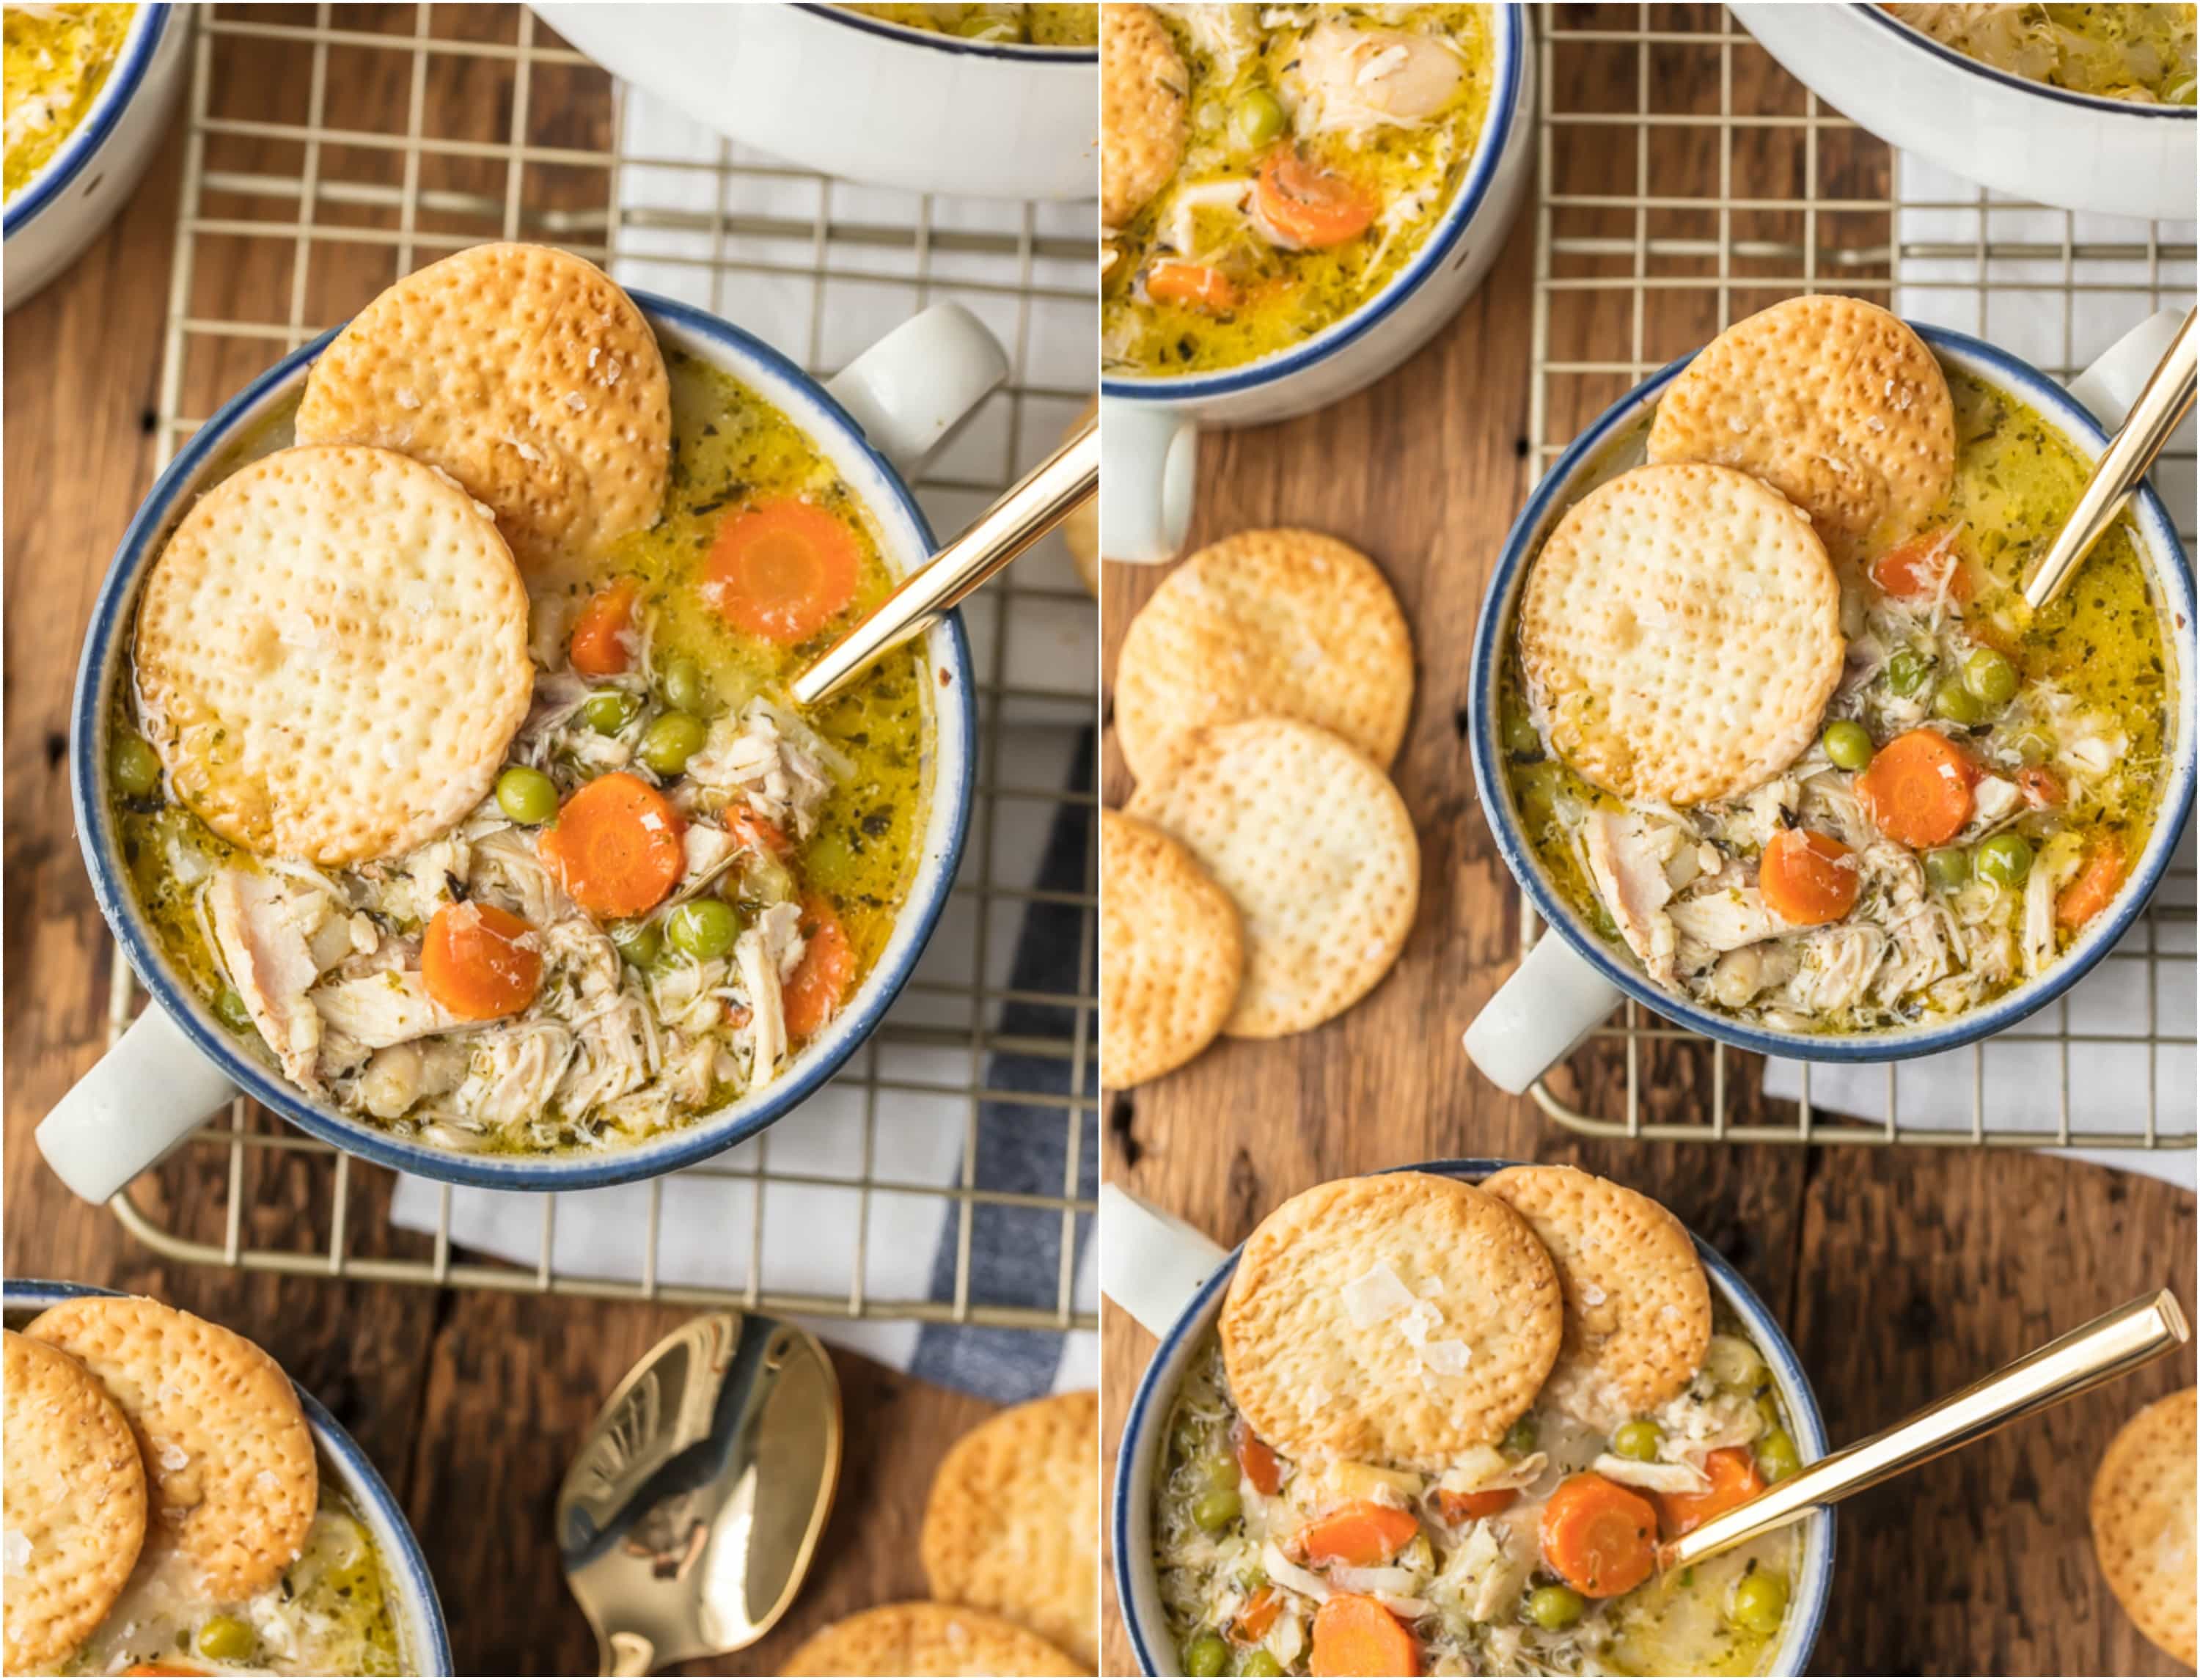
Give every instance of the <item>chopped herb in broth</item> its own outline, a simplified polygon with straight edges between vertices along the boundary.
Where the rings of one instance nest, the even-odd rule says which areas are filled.
[[[2115,898],[2150,840],[2165,770],[2172,700],[2164,629],[2128,517],[2110,529],[2061,600],[2035,617],[2018,593],[2023,576],[2074,505],[2087,469],[2063,437],[2028,407],[1950,368],[1959,448],[1949,505],[1926,530],[1869,548],[1843,588],[1848,664],[1811,751],[1775,779],[1738,797],[1690,809],[1633,808],[1587,783],[1552,754],[1513,647],[1503,673],[1500,726],[1512,796],[1540,861],[1603,939],[1638,958],[1653,980],[1700,1004],[1785,1032],[1863,1033],[1954,1016],[1986,1004],[2051,967]],[[1855,876],[1853,903],[1810,919],[1790,916],[1764,888],[1767,852],[1798,850],[1805,837]],[[1945,810],[1898,816],[1889,779],[1925,770],[1952,791]],[[1655,869],[1669,896],[1647,916],[1618,910],[1623,885]]]
[[[1072,48],[1093,46],[1097,41],[1097,8],[1096,4],[937,3],[849,3],[844,9],[905,26],[984,43],[1022,44]]]
[[[4,8],[4,82],[5,111],[4,196],[11,201],[46,165],[89,113],[113,68],[138,8],[115,3],[50,4]]]
[[[2192,106],[2195,102],[2196,7],[2190,3],[2047,4],[2028,0],[2018,4],[1890,4],[1882,8],[1895,18],[1968,57],[2031,81],[2084,95],[2139,103]]]
[[[1494,58],[1489,8],[1478,5],[1195,5],[1156,6],[1185,63],[1189,139],[1175,175],[1124,228],[1103,231],[1103,354],[1109,372],[1170,376],[1236,366],[1284,350],[1346,318],[1395,278],[1419,251],[1463,180],[1489,107]]]
[[[593,562],[553,565],[530,576],[535,701],[492,794],[453,830],[405,857],[331,873],[240,852],[176,801],[138,726],[134,682],[114,696],[108,790],[132,884],[167,954],[231,1030],[304,1088],[396,1133],[470,1151],[541,1152],[628,1144],[677,1126],[769,1082],[829,1021],[884,951],[916,868],[929,782],[927,667],[915,647],[891,654],[838,700],[798,717],[786,691],[792,676],[893,587],[872,517],[824,455],[784,414],[738,380],[669,348],[674,450],[664,517]],[[596,899],[586,849],[560,844],[577,811],[601,800],[641,811],[640,832],[678,840],[641,899]],[[430,969],[486,948],[484,1007],[460,1010]],[[254,947],[295,951],[310,978],[291,995],[270,995],[266,957],[240,963]],[[289,442],[287,414],[233,450],[225,472]],[[801,587],[758,606],[758,576]],[[304,1041],[285,1027],[311,1016]]]

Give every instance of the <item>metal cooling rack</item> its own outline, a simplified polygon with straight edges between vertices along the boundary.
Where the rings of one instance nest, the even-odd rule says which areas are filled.
[[[621,143],[628,91],[516,6],[225,7],[198,14],[155,445],[161,467],[219,403],[260,369],[355,310],[399,274],[486,237],[554,242],[606,266],[641,245],[656,270],[690,268],[716,307],[755,287],[807,305],[808,328],[775,339],[815,373],[834,372],[836,287],[891,288],[904,316],[950,293],[984,314],[1010,351],[1013,377],[916,488],[933,504],[977,509],[1039,456],[1089,390],[1089,380],[1048,384],[1027,370],[1035,311],[1090,303],[1090,240],[1045,231],[1036,207],[991,207],[867,193],[717,143],[715,160],[627,154]],[[968,971],[957,980],[913,976],[889,1019],[820,1097],[853,1091],[862,1108],[860,1156],[844,1173],[771,1165],[771,1134],[689,1173],[747,1201],[752,1231],[744,1286],[702,1288],[659,1279],[661,1180],[651,1182],[640,1280],[563,1272],[552,1265],[559,1197],[544,1197],[539,1260],[522,1267],[455,1251],[448,1185],[433,1237],[389,1228],[382,1217],[395,1175],[308,1137],[244,1100],[109,1204],[135,1237],[177,1262],[413,1284],[1055,1331],[1096,1326],[1074,1303],[1077,1222],[1095,1207],[1078,1189],[1096,1143],[1091,1083],[1097,1002],[1088,979],[1072,992],[1019,990],[1002,959],[1027,907],[1074,911],[1080,975],[1094,969],[1096,870],[1089,837],[1080,891],[1046,892],[997,872],[996,826],[1010,806],[1091,810],[1095,795],[1025,776],[1015,744],[1091,728],[1092,698],[1030,679],[1061,657],[1065,614],[1092,611],[1065,560],[1050,574],[1036,556],[1013,568],[967,608],[979,657],[980,760],[969,844],[929,966],[957,928],[968,934]],[[851,1285],[844,1294],[792,1290],[765,1273],[764,1203],[771,1185],[845,1192],[852,1203]],[[955,1285],[951,1299],[889,1298],[867,1287],[874,1203],[917,1197],[958,1211]],[[972,1280],[973,1218],[993,1207],[1060,1220],[1052,1306],[987,1299]],[[980,1105],[1017,1104],[1028,1124],[1066,1128],[1066,1166],[1059,1193],[1006,1191],[980,1181]],[[962,1103],[961,1171],[951,1185],[893,1176],[878,1168],[882,1103]],[[704,183],[708,208],[635,208],[619,184],[632,171]],[[1031,1057],[1066,1070],[1067,1097],[989,1086],[990,1057]],[[126,1027],[143,995],[118,952],[112,973],[110,1037]],[[1050,1010],[1063,1031],[1004,1033],[998,1011],[1016,1004]],[[401,133],[351,114],[402,98]]]
[[[1912,314],[1929,298],[1934,318],[1986,337],[1992,307],[2029,296],[2052,299],[2061,313],[2062,360],[2039,365],[2064,378],[2148,312],[2192,300],[2195,251],[2188,233],[2103,239],[2089,219],[2014,205],[1966,186],[1955,196],[1904,196],[1898,157],[1783,73],[1722,5],[1540,5],[1540,148],[1527,481],[1532,485],[1597,413],[1738,318],[1788,296],[1827,290],[1885,299],[1899,287]],[[2189,841],[2139,922],[2103,964],[2134,972],[2144,986],[2144,1022],[2118,1033],[2073,1023],[2068,1000],[1970,1050],[1969,1115],[1904,1114],[1890,1063],[1880,1122],[1818,1115],[1810,1063],[1802,1064],[1799,1101],[1760,1098],[1764,1062],[1676,1027],[1630,999],[1562,1069],[1565,1092],[1539,1081],[1532,1093],[1547,1115],[1588,1135],[1685,1141],[2192,1149],[2194,1134],[2159,1125],[2163,1051],[2190,1055],[2195,887]],[[2072,1121],[2073,1067],[2106,1055],[2144,1057],[2147,1092],[2144,1125],[2108,1130]],[[1989,1122],[1988,1069],[2014,1057],[2027,1057],[2026,1077],[2055,1081],[2057,1115],[2052,1126],[2023,1128]],[[2191,422],[2158,467],[2188,549],[2193,545]],[[1905,214],[1924,213],[1951,237],[1899,237]],[[2059,237],[2010,237],[2009,224],[2051,216]],[[1523,951],[1541,933],[1540,918],[1522,897]],[[2110,310],[2128,315],[2103,338],[2094,329]]]

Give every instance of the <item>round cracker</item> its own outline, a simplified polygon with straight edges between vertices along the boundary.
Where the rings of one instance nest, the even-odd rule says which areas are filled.
[[[1558,1273],[1526,1223],[1504,1202],[1456,1179],[1401,1172],[1325,1183],[1285,1203],[1260,1224],[1246,1244],[1224,1302],[1219,1327],[1232,1391],[1250,1428],[1290,1459],[1356,1461],[1436,1472],[1469,1448],[1495,1444],[1533,1404],[1559,1351],[1565,1315]]]
[[[1702,1364],[1713,1323],[1709,1284],[1687,1230],[1664,1206],[1636,1191],[1569,1166],[1529,1166],[1505,1169],[1482,1181],[1482,1189],[1505,1202],[1526,1220],[1557,1267],[1565,1306],[1565,1338],[1549,1381],[1551,1398],[1574,1415],[1608,1432],[1630,1418],[1653,1413],[1684,1390]]]
[[[1230,898],[1184,846],[1155,826],[1110,809],[1101,812],[1101,975],[1100,1052],[1102,1083],[1120,1090],[1161,1075],[1194,1058],[1221,1030],[1235,1006],[1245,967],[1239,911]]]
[[[1101,145],[1101,214],[1105,227],[1121,230],[1167,184],[1182,160],[1188,133],[1186,110],[1189,79],[1185,64],[1166,26],[1150,7],[1132,4],[1109,4],[1101,8],[1100,43],[1102,105]]]
[[[4,1513],[6,1540],[4,1648],[7,1671],[17,1674],[46,1671],[70,1655],[91,1635],[122,1594],[141,1550],[147,1523],[146,1471],[122,1409],[96,1378],[66,1352],[10,1330],[4,1333]]]
[[[2127,1421],[2110,1443],[2092,1484],[2090,1507],[2094,1545],[2103,1573],[2124,1610],[2145,1637],[2189,1669],[2195,1665],[2196,1390],[2188,1388],[2150,1404]]]
[[[1639,466],[1597,488],[1567,511],[1535,560],[1518,611],[1519,647],[1531,705],[1557,752],[1587,780],[1628,799],[1685,805],[1741,793],[1791,763],[1811,746],[1845,665],[1839,583],[1824,547],[1802,512],[1764,483],[1727,467],[1696,465]]]
[[[299,1554],[317,1509],[319,1475],[313,1441],[295,1392],[282,1369],[257,1345],[235,1332],[142,1297],[88,1297],[59,1303],[33,1320],[25,1332],[79,1360],[116,1400],[138,1438],[150,1487],[153,1515],[184,1554],[197,1563],[210,1592],[226,1602],[244,1600],[272,1586]]]
[[[830,1624],[803,1643],[781,1672],[787,1676],[1006,1677],[1012,1676],[1071,1676],[1092,1673],[1039,1636],[1001,1618],[981,1611],[924,1601],[881,1606]]]
[[[958,1440],[934,1475],[924,1515],[920,1550],[930,1590],[937,1599],[998,1613],[1074,1657],[1088,1673],[1097,1666],[1098,1568],[1098,1421],[1097,1393],[1089,1390],[1051,1396],[1003,1411]]]
[[[1280,717],[1212,726],[1183,738],[1163,776],[1141,785],[1126,809],[1181,841],[1239,908],[1245,951],[1244,974],[1224,1033],[1238,1037],[1267,1038],[1311,1028],[1343,1011],[1375,987],[1395,961],[1410,934],[1418,902],[1419,852],[1411,817],[1385,774],[1349,743],[1314,725]]]
[[[1659,401],[1647,447],[1652,462],[1709,462],[1741,469],[1769,482],[1809,513],[1830,553],[1846,559],[1866,542],[1889,543],[1922,527],[1947,500],[1953,478],[1956,448],[1952,404],[1945,374],[1929,348],[1906,324],[1884,308],[1850,296],[1817,296],[1787,300],[1729,327],[1694,357]]]
[[[486,513],[443,473],[401,454],[368,447],[286,449],[248,465],[204,495],[184,518],[148,577],[138,609],[134,656],[143,721],[179,797],[219,834],[249,851],[337,867],[404,852],[452,827],[487,795],[532,696],[526,591],[506,546]]]
[[[1154,775],[1176,735],[1208,724],[1272,715],[1299,718],[1343,737],[1383,767],[1393,763],[1404,736],[1414,687],[1413,651],[1404,614],[1381,571],[1365,554],[1319,532],[1286,529],[1243,532],[1203,548],[1169,574],[1132,620],[1125,635],[1115,676],[1113,715],[1119,745],[1134,776]]]
[[[300,443],[368,443],[400,451],[442,468],[492,509],[520,564],[531,570],[562,555],[585,561],[660,517],[666,488],[671,442],[669,381],[656,337],[632,299],[594,265],[552,247],[494,243],[467,249],[401,278],[360,311],[314,362],[295,420]]]

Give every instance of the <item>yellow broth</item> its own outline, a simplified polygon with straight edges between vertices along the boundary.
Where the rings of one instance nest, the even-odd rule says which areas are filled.
[[[90,3],[28,7],[9,6],[4,9],[5,197],[11,200],[41,171],[88,114],[111,73],[137,9],[131,4]]]
[[[1103,358],[1109,373],[1172,377],[1233,367],[1282,352],[1336,325],[1376,296],[1412,261],[1458,193],[1488,114],[1495,64],[1490,9],[1482,5],[1228,7],[1229,12],[1257,15],[1255,49],[1233,57],[1218,50],[1210,33],[1187,26],[1186,10],[1221,13],[1226,8],[1156,7],[1184,58],[1190,84],[1188,145],[1173,179],[1109,243],[1115,254],[1103,272]],[[1432,117],[1417,124],[1307,135],[1281,96],[1307,27],[1318,20],[1435,35],[1455,44],[1465,73],[1457,93]],[[1206,202],[1201,190],[1253,179],[1275,146],[1294,143],[1309,161],[1347,179],[1379,208],[1375,222],[1359,236],[1327,249],[1287,249],[1271,242],[1241,209]],[[1226,310],[1156,299],[1147,287],[1156,262],[1193,260],[1228,275],[1237,301]],[[1287,125],[1280,136],[1253,140],[1238,114],[1266,100],[1285,106]],[[1183,209],[1180,195],[1201,198],[1200,208]]]
[[[1097,42],[1097,8],[1096,4],[932,3],[848,3],[844,9],[906,27],[950,35],[981,43],[1021,44],[1070,48],[1091,48]]]

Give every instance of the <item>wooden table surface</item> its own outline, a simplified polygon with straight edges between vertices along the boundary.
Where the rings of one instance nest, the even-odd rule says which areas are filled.
[[[178,134],[120,218],[69,272],[5,319],[5,1265],[7,1276],[65,1279],[154,1295],[253,1336],[326,1404],[383,1471],[418,1533],[442,1595],[459,1674],[595,1674],[594,1640],[560,1578],[550,1525],[554,1491],[597,1408],[631,1363],[687,1316],[681,1309],[264,1275],[165,1262],[127,1235],[110,1212],[77,1201],[43,1164],[32,1128],[103,1048],[112,945],[97,910],[73,835],[65,764],[67,700],[93,597],[118,538],[153,477],[155,417],[178,193]],[[932,1470],[951,1442],[995,1409],[986,1402],[914,1380],[861,1357],[835,1353],[848,1426],[840,1495],[810,1581],[780,1629],[745,1654],[678,1672],[769,1674],[816,1627],[872,1603],[927,1595],[916,1543]],[[328,1227],[328,1172],[280,1157],[247,1173],[246,1238],[268,1248],[308,1246]],[[218,1240],[225,1189],[216,1151],[196,1149],[141,1183],[153,1206],[173,1227]],[[269,318],[258,249],[222,270],[222,296],[196,300],[202,313],[243,304],[242,318]],[[389,1175],[372,1168],[357,1174],[350,1226],[359,1254],[390,1251],[381,1219]],[[377,103],[401,132],[407,84],[400,73],[346,92],[361,111]],[[237,346],[231,386],[272,358],[265,343]],[[494,97],[481,100],[484,123],[501,120]],[[601,124],[601,112],[581,110],[575,124]]]
[[[1316,1182],[1413,1162],[1472,1155],[1574,1163],[1656,1195],[1737,1266],[1785,1326],[1816,1384],[1834,1443],[1869,1433],[2111,1307],[2166,1283],[2191,1312],[2195,1286],[2195,1200],[2164,1183],[2027,1152],[1646,1144],[1583,1139],[1497,1091],[1467,1065],[1458,1035],[1517,962],[1519,900],[1477,806],[1463,732],[1470,641],[1489,565],[1523,498],[1528,440],[1535,210],[1529,208],[1486,287],[1415,360],[1359,396],[1292,424],[1204,437],[1193,546],[1253,526],[1305,525],[1352,541],[1380,563],[1400,594],[1416,637],[1419,690],[1395,776],[1417,823],[1423,896],[1414,931],[1396,969],[1358,1008],[1314,1032],[1278,1041],[1222,1042],[1173,1076],[1106,1099],[1104,1175],[1233,1245],[1275,1204]],[[1814,1662],[1821,1673],[2124,1675],[2178,1672],[2121,1615],[2093,1563],[2086,1515],[2091,1475],[2115,1428],[2143,1403],[2194,1380],[2190,1350],[1843,1506],[1834,1594]],[[1103,1314],[1103,1439],[1110,1455],[1154,1340],[1110,1304]],[[1158,571],[1111,565],[1103,586],[1103,678]],[[1652,294],[1648,341],[1670,354],[1715,331],[1698,293]],[[1661,1117],[1702,1102],[1702,1057],[1645,1056],[1646,1098]],[[1560,161],[1576,191],[1633,191],[1632,145]],[[1611,294],[1568,354],[1608,359],[1629,354],[1624,292]],[[1618,1112],[1618,1057],[1577,1060],[1584,1111]],[[1567,109],[1633,108],[1632,50],[1612,90],[1570,89]],[[1138,1671],[1111,1601],[1103,1671]],[[1118,805],[1132,786],[1109,733],[1104,794]],[[1749,1080],[1735,1118],[1764,1117]],[[1594,408],[1552,431],[1562,442]],[[1743,296],[1737,315],[1772,300]],[[1599,143],[1577,129],[1561,145]]]

